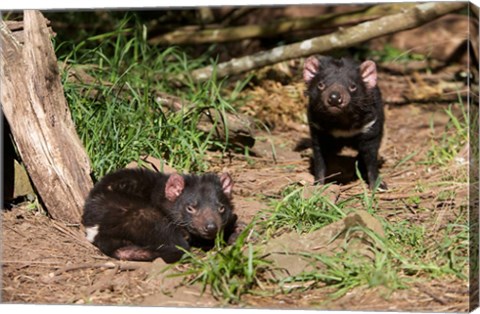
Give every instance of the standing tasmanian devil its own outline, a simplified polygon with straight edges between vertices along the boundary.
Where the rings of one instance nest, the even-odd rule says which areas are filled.
[[[117,259],[147,261],[160,257],[169,264],[180,259],[184,252],[179,247],[189,251],[191,246],[211,248],[218,233],[223,230],[225,239],[231,242],[235,237],[237,216],[233,212],[233,207],[231,201],[233,182],[230,176],[224,172],[219,178],[216,174],[193,175],[165,174],[155,172],[145,169],[123,169],[107,175],[94,186],[86,200],[82,222],[86,228],[87,239],[95,245],[104,253]]]
[[[315,182],[320,184],[324,183],[326,171],[325,154],[336,154],[345,146],[358,150],[359,170],[366,175],[370,188],[374,188],[379,174],[377,156],[383,133],[384,118],[383,105],[380,91],[377,85],[377,74],[375,62],[367,60],[360,64],[349,58],[336,59],[324,56],[311,56],[305,60],[303,74],[307,87],[306,94],[309,98],[308,111],[308,119],[313,151],[313,167]],[[386,189],[386,184],[381,182],[379,188]]]

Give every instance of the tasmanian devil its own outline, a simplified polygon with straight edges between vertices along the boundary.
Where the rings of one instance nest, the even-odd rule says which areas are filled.
[[[223,230],[226,241],[233,240],[238,230],[236,225],[237,217],[233,212],[233,207],[231,202],[233,181],[226,172],[220,176],[211,173],[200,175],[163,174],[145,169],[122,169],[105,176],[96,184],[89,194],[85,203],[82,221],[86,229],[87,239],[95,245],[105,254],[118,259],[127,260],[149,261],[159,257],[168,263],[178,261],[184,253],[180,248],[188,251],[192,245],[207,248],[213,246],[215,238],[219,232]]]
[[[347,146],[357,150],[360,171],[365,173],[370,189],[375,186],[379,174],[377,156],[383,133],[384,115],[381,93],[377,85],[377,72],[375,62],[368,60],[360,63],[348,58],[335,59],[327,56],[311,56],[305,60],[303,74],[307,86],[306,95],[310,98],[307,111],[313,154],[313,172],[316,183],[323,184],[325,180],[326,169],[325,154],[337,154],[343,147]],[[381,181],[379,188],[386,189],[386,184]]]

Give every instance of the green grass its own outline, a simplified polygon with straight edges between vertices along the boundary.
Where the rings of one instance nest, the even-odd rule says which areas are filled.
[[[346,231],[347,235],[344,243],[348,242],[349,234],[359,230],[367,234],[379,244],[371,247],[374,257],[373,261],[357,253],[344,250],[333,255],[318,254],[314,252],[306,252],[299,254],[317,267],[315,271],[284,278],[279,281],[280,286],[290,283],[307,282],[314,281],[314,284],[305,289],[326,285],[336,288],[335,292],[331,294],[331,298],[338,298],[355,287],[363,285],[374,286],[382,284],[394,289],[404,286],[399,278],[399,274],[394,271],[393,253],[388,250],[385,240],[380,238],[369,229],[359,226],[355,226]],[[372,214],[376,210],[376,202],[368,190],[345,200],[340,201],[335,204],[330,200],[325,192],[329,188],[328,185],[319,188],[312,196],[307,198],[303,197],[304,188],[286,188],[281,199],[272,203],[272,209],[266,222],[267,229],[273,234],[280,230],[294,230],[300,233],[311,232],[341,219],[358,208],[365,209]]]
[[[346,216],[351,209],[345,207],[346,203],[342,202],[338,204],[334,204],[329,198],[327,191],[329,185],[320,186],[310,197],[305,197],[304,194],[306,192],[305,187],[298,187],[292,186],[288,187],[282,192],[282,196],[280,200],[273,200],[270,207],[272,209],[266,213],[269,216],[266,221],[266,229],[272,231],[282,229],[294,230],[300,233],[306,233],[311,232],[340,219]]]
[[[238,303],[243,295],[248,292],[257,287],[263,273],[271,264],[252,243],[245,241],[252,231],[253,224],[250,224],[239,236],[233,244],[226,247],[223,238],[222,234],[217,235],[215,247],[206,253],[204,257],[200,257],[194,252],[186,252],[180,263],[189,263],[189,269],[175,276],[185,276],[187,284],[201,283],[203,293],[208,290],[214,297],[221,300],[225,303]]]
[[[414,61],[422,61],[428,59],[424,54],[414,53],[410,51],[404,51],[396,48],[391,45],[385,44],[382,50],[374,51],[370,51],[370,55],[377,59],[380,62],[396,62],[398,63]]]
[[[332,192],[329,191],[330,184],[318,186],[312,191],[306,191],[306,187],[300,187],[290,186],[283,190],[280,200],[273,200],[271,204],[271,210],[267,213],[269,216],[266,222],[266,229],[271,230],[287,229],[296,231],[299,233],[311,232],[331,223],[343,218],[351,212],[359,208],[363,209],[371,214],[375,212],[377,208],[377,202],[374,196],[377,190],[380,180],[371,192],[365,183],[363,183],[363,192],[346,199],[334,203],[330,198]],[[357,176],[361,178],[360,173],[357,166]]]
[[[352,226],[346,231],[345,244],[349,242],[349,237],[355,232],[360,231],[370,239],[368,249],[370,253],[368,257],[355,250],[350,250],[346,247],[333,254],[323,254],[312,252],[302,252],[301,256],[315,266],[315,270],[279,279],[279,286],[288,287],[293,283],[297,283],[294,287],[306,290],[327,286],[334,288],[329,298],[338,298],[357,287],[372,287],[381,286],[390,292],[399,289],[407,289],[412,283],[452,275],[463,280],[467,279],[468,259],[468,222],[465,210],[461,211],[455,220],[447,222],[444,227],[434,231],[431,222],[417,223],[406,220],[399,222],[391,222],[376,213],[380,206],[375,198],[376,191],[371,192],[365,187],[363,192],[333,204],[323,193],[327,187],[323,187],[309,198],[302,198],[303,188],[288,187],[284,192],[281,199],[273,202],[265,222],[268,233],[274,235],[280,231],[295,231],[301,233],[314,231],[342,218],[358,209],[366,210],[380,222],[385,232],[384,237],[363,226]],[[451,198],[456,196],[450,193],[444,197]],[[300,283],[309,283],[304,288]],[[287,294],[289,289],[285,288]]]
[[[429,165],[446,166],[453,160],[464,146],[468,143],[469,135],[468,110],[459,96],[458,107],[461,115],[455,115],[453,105],[450,105],[445,111],[449,119],[442,134],[438,139],[432,136],[431,143],[431,147],[428,152],[425,161],[422,163]],[[433,135],[434,133],[434,129],[433,120],[431,120],[430,126]]]
[[[75,71],[84,70],[90,77],[90,82],[85,83],[68,79],[67,75],[68,71],[63,72],[63,82],[66,95],[78,133],[91,159],[95,177],[99,178],[110,171],[123,167],[131,161],[138,161],[141,155],[150,155],[165,161],[174,168],[184,171],[204,171],[209,167],[205,157],[208,150],[217,149],[224,151],[229,147],[228,134],[225,134],[226,141],[217,140],[213,136],[214,128],[206,133],[198,130],[197,125],[202,114],[206,109],[218,112],[221,120],[226,113],[234,110],[231,105],[246,82],[239,82],[236,86],[227,88],[223,81],[217,81],[215,74],[205,83],[195,83],[188,74],[192,69],[215,62],[204,57],[195,59],[189,57],[185,52],[175,48],[158,49],[149,45],[146,40],[146,28],[138,22],[135,27],[127,26],[129,19],[121,20],[115,31],[90,37],[79,43],[63,43],[57,45],[57,51],[68,51],[58,58]],[[176,113],[169,112],[162,103],[157,102],[157,92],[165,93],[175,96],[194,105]],[[171,83],[172,78],[180,74],[187,75],[182,88]],[[91,46],[91,42],[100,43],[94,48],[85,48]],[[213,121],[214,125],[224,121]]]
[[[396,251],[402,258],[404,274],[423,276],[434,278],[446,275],[453,275],[461,279],[465,279],[467,275],[466,271],[468,264],[468,227],[465,214],[460,214],[455,221],[447,223],[445,228],[438,230],[432,230],[423,225],[407,222],[392,224],[384,222],[388,240],[392,249]]]
[[[339,298],[356,287],[364,286],[371,287],[382,286],[387,288],[391,291],[408,287],[400,272],[394,271],[399,264],[399,260],[384,246],[373,246],[369,249],[372,253],[373,259],[359,253],[344,251],[331,255],[312,253],[308,252],[301,255],[316,266],[316,270],[299,274],[299,275],[284,278],[280,283],[282,285],[286,283],[297,282],[315,281],[315,284],[310,286],[309,289],[325,285],[336,289],[329,296],[330,299]],[[373,236],[371,231],[365,228],[357,227],[357,229],[363,229],[364,232]]]
[[[367,46],[358,46],[354,54],[354,58],[358,60],[372,59],[373,60],[380,63],[387,62],[394,62],[398,64],[405,64],[409,62],[416,61],[428,61],[429,57],[430,56],[414,52],[411,50],[403,50],[396,48],[389,44],[385,44],[381,50],[372,50]]]
[[[329,296],[330,299],[336,299],[357,287],[373,287],[382,286],[390,292],[399,289],[408,289],[412,283],[448,275],[453,275],[461,279],[467,279],[466,271],[468,263],[466,252],[468,244],[468,233],[465,225],[453,223],[449,225],[446,231],[441,233],[438,243],[433,246],[427,241],[425,229],[420,226],[393,225],[384,222],[388,234],[384,239],[369,229],[361,226],[351,228],[350,233],[356,230],[360,230],[369,237],[372,243],[369,247],[370,257],[366,256],[354,251],[344,250],[332,255],[320,254],[312,252],[301,253],[303,257],[316,267],[315,271],[310,271],[282,279],[279,284],[315,281],[303,290],[327,286],[335,289]]]

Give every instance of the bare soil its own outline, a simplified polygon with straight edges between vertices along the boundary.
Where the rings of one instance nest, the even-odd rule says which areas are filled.
[[[175,294],[163,294],[181,284],[179,279],[163,278],[160,273],[165,265],[160,259],[151,263],[121,262],[105,256],[84,239],[81,226],[69,225],[51,220],[42,211],[29,209],[29,205],[22,205],[2,212],[2,302],[9,303],[142,305],[171,306],[222,306],[222,300],[216,300],[207,293],[201,297],[199,288],[180,286]],[[411,85],[412,76],[381,74],[382,89],[386,103],[386,134],[380,153],[382,161],[381,172],[389,187],[389,191],[379,195],[379,214],[392,222],[408,220],[426,225],[435,237],[435,232],[456,218],[461,207],[468,203],[468,184],[428,185],[448,176],[464,175],[467,165],[453,162],[449,168],[423,165],[417,162],[425,159],[433,138],[439,138],[443,133],[448,117],[444,112],[450,101],[427,101],[433,98],[432,93],[448,96],[449,91],[436,89],[447,74],[451,78],[455,70],[446,69],[439,80],[429,77],[430,94],[418,84]],[[286,85],[271,80],[249,91],[251,97],[243,109],[259,119],[270,118],[269,123],[275,126],[271,132],[257,131],[256,157],[237,154],[222,156],[216,152],[211,155],[212,171],[228,170],[235,180],[234,199],[237,213],[244,222],[250,221],[257,212],[268,207],[268,197],[278,197],[283,188],[294,183],[311,185],[314,177],[310,174],[310,152],[293,152],[294,148],[300,138],[309,137],[304,116],[305,100],[302,94],[304,86],[299,80]],[[416,311],[460,312],[468,311],[468,283],[451,276],[447,276],[415,285],[408,289],[395,291],[391,294],[381,288],[359,287],[337,300],[328,300],[328,294],[333,291],[328,287],[267,297],[245,295],[240,306],[260,308],[295,308],[349,310]],[[339,188],[341,198],[363,191],[361,182],[350,176]],[[418,211],[403,201],[412,196],[419,197],[424,210]],[[445,190],[455,191],[455,198],[446,200],[438,196]],[[422,104],[409,101],[405,96],[416,92],[416,98],[427,99]],[[427,184],[428,188],[421,193],[416,191],[418,184]],[[406,157],[416,152],[412,158],[399,164]],[[348,171],[348,165],[339,165]]]

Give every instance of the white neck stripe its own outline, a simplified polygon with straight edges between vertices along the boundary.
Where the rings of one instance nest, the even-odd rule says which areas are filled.
[[[332,136],[337,138],[340,137],[352,137],[359,134],[363,133],[367,133],[375,123],[376,119],[373,120],[365,124],[363,127],[356,129],[345,130],[341,129],[333,129],[330,133]]]

